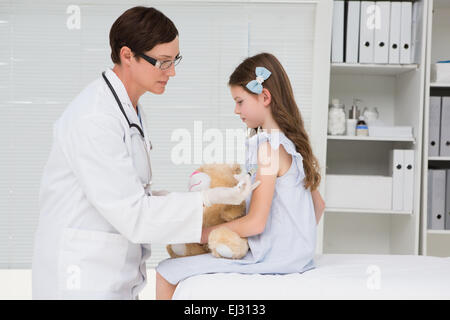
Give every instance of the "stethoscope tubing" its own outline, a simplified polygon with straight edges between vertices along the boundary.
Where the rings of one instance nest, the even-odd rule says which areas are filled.
[[[120,101],[114,89],[109,81],[105,75],[105,72],[102,72],[102,75],[104,79],[111,91],[120,109],[128,124],[130,128],[133,127],[137,128],[142,137],[145,139],[144,133],[141,127],[134,123],[131,123],[126,115],[126,114]]]
[[[104,71],[103,73],[102,71],[102,76],[105,81],[106,82],[116,101],[119,107],[129,126],[129,128],[134,127],[138,130],[143,139],[143,142],[145,146],[145,137],[144,133],[142,129],[139,125],[130,122],[124,110],[119,98],[118,98],[117,94],[111,84],[107,78]],[[151,169],[151,164],[149,155],[146,146],[145,148],[146,154],[149,167],[149,172],[150,176],[149,181],[147,185],[152,185],[151,180],[152,176]]]

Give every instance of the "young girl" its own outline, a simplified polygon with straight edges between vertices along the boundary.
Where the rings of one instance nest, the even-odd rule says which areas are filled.
[[[272,54],[262,53],[244,60],[236,69],[230,77],[229,84],[232,96],[236,103],[235,112],[249,128],[263,129],[246,140],[247,150],[246,169],[252,176],[252,183],[259,180],[261,183],[247,200],[247,214],[239,219],[216,226],[203,229],[201,243],[207,243],[209,233],[215,228],[224,226],[236,232],[242,237],[248,237],[249,250],[246,256],[239,260],[234,260],[214,257],[208,254],[164,260],[156,268],[156,299],[171,299],[178,282],[188,277],[199,274],[225,272],[272,274],[301,273],[314,268],[314,257],[316,241],[316,226],[324,209],[324,203],[317,190],[321,179],[318,162],[312,152],[309,140],[286,73],[279,61]]]

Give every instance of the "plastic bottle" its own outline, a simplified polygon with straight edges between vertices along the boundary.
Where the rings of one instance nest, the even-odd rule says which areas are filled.
[[[356,126],[356,136],[368,136],[368,127],[365,121],[364,120],[364,116],[360,116]]]
[[[345,108],[344,104],[341,104],[338,99],[333,99],[331,105],[329,109],[328,120],[328,134],[333,135],[344,135],[346,128],[346,119]]]

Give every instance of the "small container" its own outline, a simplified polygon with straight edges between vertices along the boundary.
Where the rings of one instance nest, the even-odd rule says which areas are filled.
[[[344,135],[346,128],[346,119],[345,108],[344,104],[339,103],[339,99],[333,99],[329,109],[328,122],[328,134],[333,135]]]
[[[363,112],[363,115],[366,122],[368,126],[369,126],[375,122],[377,120],[378,120],[379,115],[378,111],[376,107],[366,107]]]
[[[359,99],[353,99],[353,104],[350,110],[349,111],[349,119],[355,119],[355,120],[359,119],[360,115],[360,110],[358,108],[358,102],[362,101]]]
[[[356,136],[368,136],[368,128],[367,124],[364,120],[364,116],[360,116],[356,126]]]
[[[356,134],[356,128],[357,120],[355,119],[347,119],[346,122],[346,135],[349,136],[355,136]]]
[[[450,82],[450,61],[438,61],[438,62],[431,65],[431,72],[430,76],[432,82],[441,82],[443,83]]]

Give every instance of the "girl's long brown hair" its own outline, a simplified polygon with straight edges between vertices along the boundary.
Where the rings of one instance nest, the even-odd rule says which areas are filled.
[[[240,86],[250,94],[255,94],[246,88],[247,83],[256,78],[255,71],[256,67],[264,67],[271,72],[271,76],[263,82],[263,87],[267,89],[271,95],[271,114],[283,133],[294,143],[297,151],[302,155],[305,174],[304,187],[313,191],[317,189],[320,183],[321,179],[319,163],[312,151],[308,135],[304,127],[304,123],[295,100],[291,84],[289,79],[282,65],[274,55],[267,53],[262,53],[245,59],[235,70],[231,75],[229,81],[229,86]]]

